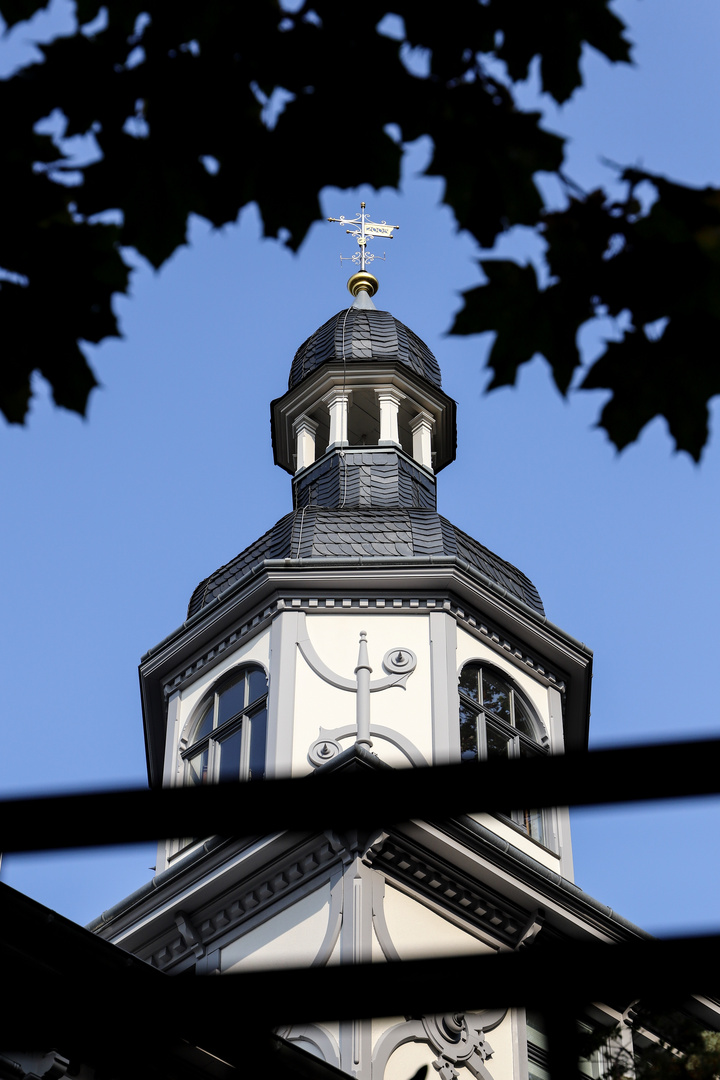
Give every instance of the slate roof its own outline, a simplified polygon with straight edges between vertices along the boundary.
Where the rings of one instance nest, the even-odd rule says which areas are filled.
[[[408,328],[388,312],[371,309],[360,309],[352,307],[339,312],[310,336],[296,352],[290,372],[289,385],[290,390],[326,361],[352,362],[397,360],[437,388],[441,388],[441,374],[437,360],[424,342]]]
[[[304,558],[364,558],[371,564],[374,558],[405,558],[436,555],[455,556],[464,560],[500,587],[542,615],[544,610],[539,594],[530,580],[520,571],[459,530],[434,510],[401,508],[369,509],[308,508],[287,514],[267,533],[235,558],[198,585],[189,602],[188,619],[267,559]]]
[[[343,455],[332,454],[295,476],[293,484],[293,507],[298,508],[305,506],[319,508],[420,508],[434,510],[436,506],[436,479],[421,469],[412,461],[392,447],[347,450]]]

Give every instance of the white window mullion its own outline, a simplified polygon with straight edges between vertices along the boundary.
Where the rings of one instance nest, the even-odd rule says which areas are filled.
[[[241,721],[241,745],[240,768],[240,778],[246,781],[249,777],[250,771],[250,752],[251,722],[250,718],[244,715]]]
[[[477,727],[478,757],[479,760],[487,760],[488,756],[487,745],[487,741],[486,724],[484,712],[480,710],[477,716]]]
[[[208,784],[214,784],[217,779],[217,774],[219,766],[219,748],[215,739],[210,738],[207,743],[207,780]]]

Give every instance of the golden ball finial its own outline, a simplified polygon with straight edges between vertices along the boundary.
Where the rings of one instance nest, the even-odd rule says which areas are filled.
[[[351,276],[347,283],[348,289],[355,298],[361,292],[367,292],[371,298],[378,291],[379,283],[375,276],[366,271],[359,271]]]

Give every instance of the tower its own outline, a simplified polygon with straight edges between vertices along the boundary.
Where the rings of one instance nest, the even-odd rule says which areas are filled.
[[[353,301],[310,336],[295,353],[287,391],[271,404],[274,461],[292,476],[292,510],[257,541],[202,582],[191,596],[186,622],[142,659],[140,671],[150,782],[154,787],[306,775],[315,770],[410,768],[476,758],[538,756],[586,746],[592,654],[547,619],[538,592],[525,575],[458,529],[436,511],[437,475],[455,458],[456,405],[442,390],[439,363],[415,333],[373,302],[377,282],[363,267],[351,278]],[[416,821],[366,837],[330,833],[257,835],[251,822],[243,838],[187,837],[160,844],[156,878],[96,920],[93,930],[165,972],[221,973],[257,967],[386,961],[436,953],[489,953],[523,947],[551,950],[553,941],[570,936],[620,940],[640,933],[574,887],[568,811],[507,807],[500,813],[465,816],[441,825]],[[449,1080],[461,1075],[494,1079],[543,1075],[543,1035],[522,1010],[496,1010],[459,1015],[391,1018],[370,1023],[317,1024],[281,1031],[284,1038],[363,1080],[408,1078],[425,1063]]]

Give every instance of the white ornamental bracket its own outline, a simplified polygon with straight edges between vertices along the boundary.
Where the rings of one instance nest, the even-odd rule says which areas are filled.
[[[357,728],[356,741],[358,745],[372,746],[370,735],[370,695],[395,686],[405,688],[407,680],[417,666],[417,657],[413,651],[404,647],[396,647],[387,651],[381,664],[388,674],[383,678],[371,680],[372,669],[368,661],[367,633],[363,630],[360,634],[358,660],[354,671],[355,681],[334,672],[321,660],[305,632],[298,638],[297,646],[306,662],[317,675],[333,687],[356,694],[356,716]]]

